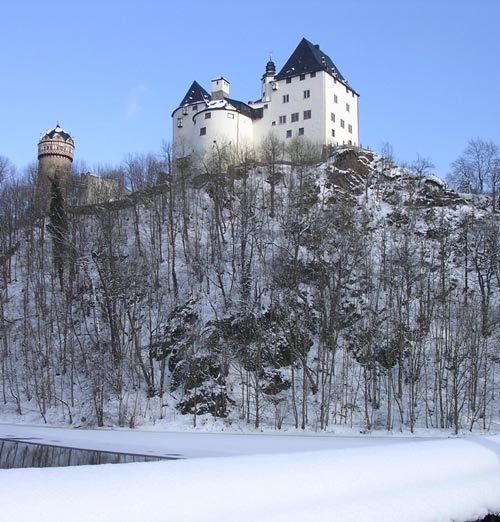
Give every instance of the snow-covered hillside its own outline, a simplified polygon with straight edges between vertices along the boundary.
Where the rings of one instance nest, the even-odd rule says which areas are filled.
[[[332,429],[340,425],[364,430],[432,428],[490,430],[499,428],[498,373],[499,294],[498,219],[487,208],[463,199],[434,176],[425,177],[394,165],[370,151],[340,147],[325,163],[312,164],[299,153],[292,164],[279,162],[258,166],[246,156],[236,164],[218,150],[198,175],[180,175],[123,203],[69,211],[63,240],[54,241],[47,229],[48,218],[30,227],[12,227],[2,244],[1,270],[0,327],[2,332],[0,410],[4,416],[83,424],[117,424],[130,426],[182,418],[192,426],[216,417],[224,425],[237,422],[257,427]]]

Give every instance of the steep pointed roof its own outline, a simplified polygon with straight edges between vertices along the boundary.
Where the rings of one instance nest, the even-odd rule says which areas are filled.
[[[302,74],[320,71],[326,71],[346,84],[346,81],[329,56],[322,51],[319,46],[313,44],[304,37],[283,67],[277,75],[275,80],[280,80],[289,77],[294,77]]]
[[[199,102],[206,102],[210,101],[211,97],[208,93],[197,81],[193,81],[192,85],[191,85],[179,106],[182,107],[182,106]]]

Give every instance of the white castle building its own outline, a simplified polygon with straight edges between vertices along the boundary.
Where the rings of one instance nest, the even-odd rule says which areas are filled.
[[[278,74],[274,62],[269,61],[261,81],[261,98],[254,102],[245,103],[230,98],[230,83],[222,77],[212,80],[211,95],[194,80],[179,106],[173,113],[173,137],[174,157],[180,158],[192,155],[200,157],[216,143],[227,143],[239,148],[256,147],[272,133],[285,142],[294,137],[303,137],[322,146],[347,144],[359,146],[358,105],[358,94],[347,82],[328,55],[304,37]]]

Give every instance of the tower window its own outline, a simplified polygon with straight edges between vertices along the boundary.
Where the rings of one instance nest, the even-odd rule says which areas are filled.
[[[193,105],[192,110],[193,111],[197,111],[198,109],[197,105],[195,105],[197,104]]]
[[[298,131],[298,135],[300,136],[304,135],[304,128],[299,128]]]
[[[207,113],[205,113],[205,119],[211,119],[211,113],[209,112]]]
[[[305,76],[307,75],[303,74],[300,74],[300,81],[305,80]]]
[[[296,122],[299,121],[299,114],[298,112],[296,113],[292,113],[291,116],[291,120],[292,122]]]
[[[286,115],[282,115],[284,116],[279,116],[279,122],[280,126],[282,124],[286,124]]]
[[[308,110],[304,111],[303,115],[303,119],[305,120],[307,119],[311,119],[311,110]]]
[[[287,130],[286,133],[286,138],[291,138],[292,136],[292,130]]]
[[[289,84],[292,82],[292,78],[286,78],[286,83]]]
[[[303,95],[304,99],[306,99],[310,98],[310,90],[304,90]]]
[[[206,127],[202,127],[201,129],[200,127],[200,136],[202,136],[206,135]]]
[[[177,117],[177,126],[178,128],[182,128],[183,126],[183,120],[180,116],[178,119]]]
[[[289,101],[289,94],[285,94],[287,95],[283,95],[283,103],[288,103]]]
[[[311,79],[312,78],[316,77],[316,72],[312,72],[310,75]]]

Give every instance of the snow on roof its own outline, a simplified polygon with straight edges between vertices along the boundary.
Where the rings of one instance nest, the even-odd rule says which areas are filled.
[[[80,522],[98,520],[108,522],[163,521],[190,522],[202,521],[275,522],[337,522],[368,520],[375,522],[465,522],[479,519],[490,513],[500,513],[500,437],[495,437],[423,442],[347,450],[252,456],[65,468],[7,470],[0,472],[0,502],[2,519],[23,522],[34,520]]]

